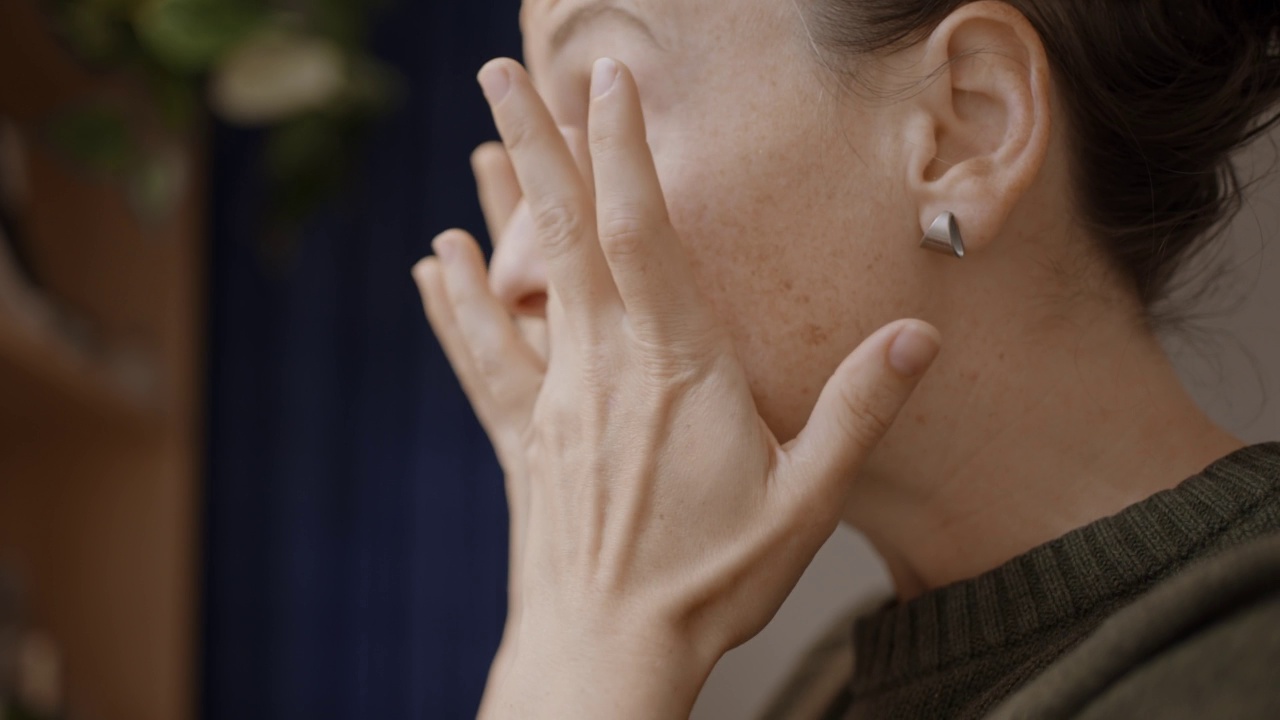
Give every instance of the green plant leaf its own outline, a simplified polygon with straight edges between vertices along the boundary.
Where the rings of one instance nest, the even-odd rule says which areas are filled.
[[[373,118],[388,113],[401,102],[405,85],[400,75],[392,68],[368,56],[355,55],[348,60],[348,82],[341,97],[336,105],[336,109],[357,118]]]
[[[123,117],[108,107],[91,106],[66,112],[56,118],[50,127],[51,139],[55,147],[70,159],[96,174],[107,176],[118,176],[130,172],[137,164],[140,152]]]
[[[338,81],[325,87],[317,70],[320,54],[313,52],[309,63],[299,62],[295,46],[292,65],[280,70],[280,58],[267,57],[264,62],[276,61],[276,77],[263,77],[263,67],[248,67],[248,85],[229,86],[243,102],[246,88],[279,100],[278,87],[300,92],[310,88],[314,98],[292,111],[264,119],[269,128],[264,159],[270,185],[265,228],[270,236],[293,237],[303,222],[347,185],[363,134],[373,119],[390,111],[400,98],[403,85],[395,71],[377,61],[366,48],[372,14],[390,0],[43,0],[57,17],[65,38],[78,54],[106,70],[127,72],[144,80],[158,115],[171,130],[188,129],[208,99],[217,113],[218,87],[254,40],[285,32],[312,41],[311,52],[322,42],[339,61]],[[52,119],[48,128],[51,142],[72,162],[125,190],[143,214],[154,215],[170,204],[179,185],[172,168],[150,143],[141,144],[126,116],[105,103],[77,108]]]
[[[64,3],[58,14],[60,31],[79,55],[89,62],[102,64],[120,60],[127,53],[131,41],[127,16],[115,8],[96,2]]]
[[[141,72],[154,99],[160,117],[170,130],[182,131],[189,127],[198,115],[201,104],[199,92],[199,84],[186,77],[172,72],[161,64],[149,60],[142,62]]]
[[[134,24],[139,40],[154,56],[157,61],[173,72],[191,75],[204,73],[233,46],[268,20],[265,10],[260,6],[236,0],[153,0],[135,13]]]
[[[342,188],[350,167],[355,128],[341,118],[320,113],[315,113],[289,122],[272,131],[268,139],[266,156],[268,176],[272,184],[272,224],[286,226],[299,224],[322,203],[330,198]]]
[[[380,0],[360,0],[356,2],[349,0],[311,0],[308,10],[309,18],[314,30],[334,41],[350,52],[363,50],[370,12],[375,4],[380,4]]]

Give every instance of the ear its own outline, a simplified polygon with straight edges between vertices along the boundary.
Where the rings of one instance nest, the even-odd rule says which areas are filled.
[[[908,189],[918,205],[922,235],[944,211],[954,212],[969,252],[981,252],[998,237],[1010,213],[1042,169],[1048,150],[1051,132],[1050,71],[1045,49],[1036,31],[1021,13],[1005,3],[986,0],[964,5],[945,19],[923,44],[923,66],[939,70],[913,99],[908,124]]]

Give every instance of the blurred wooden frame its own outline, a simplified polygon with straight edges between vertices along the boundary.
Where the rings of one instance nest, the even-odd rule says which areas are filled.
[[[52,114],[92,91],[116,84],[82,69],[51,34],[34,0],[0,2],[0,114],[12,118],[25,139],[28,196],[23,227],[31,264],[49,292],[84,314],[105,338],[140,348],[156,371],[147,393],[121,385],[114,370],[83,354],[66,337],[41,329],[0,305],[0,559],[15,567],[25,582],[32,619],[49,630],[64,652],[72,707],[102,720],[178,720],[195,715],[199,489],[202,448],[204,205],[200,182],[192,184],[175,216],[153,226],[139,221],[118,189],[83,176],[40,141],[42,128]],[[194,167],[202,165],[202,142],[194,137],[186,143]]]

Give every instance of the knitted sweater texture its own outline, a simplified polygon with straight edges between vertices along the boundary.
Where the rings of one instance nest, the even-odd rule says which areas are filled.
[[[1032,550],[983,575],[857,617],[852,621],[853,653],[832,638],[818,646],[765,716],[790,720],[859,720],[1067,718],[1280,718],[1280,442],[1247,447],[1219,461],[1177,486]]]

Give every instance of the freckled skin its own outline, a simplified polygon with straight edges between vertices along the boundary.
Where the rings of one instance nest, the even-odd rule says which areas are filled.
[[[894,425],[851,481],[842,519],[865,534],[881,555],[902,597],[974,576],[1035,546],[1170,487],[1241,445],[1195,407],[1149,327],[1131,284],[1076,218],[1068,123],[1042,44],[1025,18],[1003,2],[967,2],[918,44],[858,66],[858,77],[869,87],[921,86],[891,100],[870,100],[823,67],[800,13],[810,0],[619,0],[651,26],[661,50],[627,24],[604,20],[584,29],[553,57],[548,40],[564,18],[587,0],[526,0],[522,16],[528,68],[559,125],[585,128],[590,65],[606,55],[629,65],[640,88],[650,144],[673,223],[687,251],[698,286],[731,334],[761,416],[783,443],[799,433],[834,369],[872,332],[901,317],[926,319],[942,332],[943,351]],[[491,287],[513,313],[540,314],[547,284],[526,206],[512,216],[491,268]],[[962,261],[920,250],[920,237],[942,211],[957,211],[968,251]]]
[[[545,29],[560,17],[566,3],[526,2],[525,29],[530,70],[561,124],[580,124],[585,100],[555,88],[606,52],[628,63],[641,87],[651,145],[674,225],[682,236],[701,288],[734,337],[763,418],[780,438],[791,439],[802,427],[826,379],[853,348],[878,327],[897,318],[922,314],[904,265],[914,252],[914,219],[910,213],[886,213],[896,188],[864,163],[893,160],[885,149],[894,117],[882,109],[870,114],[833,101],[831,78],[823,76],[792,4],[749,0],[731,4],[653,0],[641,8],[660,37],[670,38],[671,53],[649,48],[628,28],[603,23],[569,45],[565,54],[552,61],[542,48]],[[906,238],[893,253],[879,248],[886,238]],[[528,242],[503,246],[506,252],[532,252]],[[833,143],[832,124],[844,125],[843,142]]]

